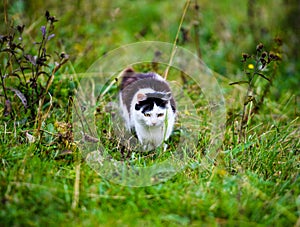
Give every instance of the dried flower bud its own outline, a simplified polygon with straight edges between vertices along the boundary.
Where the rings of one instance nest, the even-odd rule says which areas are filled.
[[[275,53],[271,51],[269,55],[270,59],[273,60],[274,60],[276,56]]]
[[[60,54],[60,58],[64,59],[68,59],[69,57],[69,55],[63,52]]]
[[[282,58],[280,53],[276,53],[276,60],[281,60]]]
[[[256,50],[260,52],[261,50],[262,52],[262,50],[264,47],[265,46],[261,43],[259,43],[256,48]]]
[[[17,29],[21,35],[23,33],[25,25],[17,25]]]
[[[243,58],[248,58],[250,56],[246,53],[244,53],[242,54]]]
[[[280,53],[269,52],[271,53],[269,54],[270,60],[275,61],[281,60],[281,56]]]
[[[48,10],[47,10],[45,14],[46,19],[49,20],[50,14]]]
[[[246,61],[250,56],[250,55],[246,53],[242,53],[243,60],[241,61]]]
[[[264,58],[267,56],[267,52],[265,50],[263,53],[262,51],[261,57]]]
[[[47,20],[48,21],[52,23],[59,21],[55,18],[55,17],[50,15],[49,11],[46,11],[45,16]]]
[[[274,40],[277,44],[277,45],[281,46],[283,42],[281,38],[280,37],[276,37]]]

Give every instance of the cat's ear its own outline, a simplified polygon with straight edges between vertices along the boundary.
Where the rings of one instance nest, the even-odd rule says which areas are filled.
[[[130,84],[136,81],[137,80],[135,71],[131,68],[128,68],[124,70],[121,74],[122,81],[120,86],[121,90],[122,90]]]
[[[135,73],[134,69],[130,67],[128,68],[127,68],[121,73],[124,75],[125,75],[128,74],[126,75],[131,74]]]
[[[138,93],[137,96],[137,101],[139,102],[143,101],[147,99],[147,95],[142,93]]]

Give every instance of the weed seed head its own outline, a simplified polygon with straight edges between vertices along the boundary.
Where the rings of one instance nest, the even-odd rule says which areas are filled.
[[[265,50],[263,53],[262,51],[261,57],[264,58],[267,56],[267,52]]]
[[[242,58],[243,56],[242,62],[245,62],[249,57],[250,59],[250,55],[246,53],[242,53]]]
[[[262,43],[259,43],[256,48],[257,51],[260,52],[263,50],[264,46]]]

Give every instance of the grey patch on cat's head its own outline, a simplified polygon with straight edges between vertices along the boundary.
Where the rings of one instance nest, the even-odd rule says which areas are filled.
[[[128,112],[130,113],[130,107],[134,96],[140,89],[149,88],[156,92],[151,93],[147,93],[147,98],[156,98],[161,99],[166,101],[170,101],[172,110],[175,114],[176,110],[176,106],[173,96],[172,98],[171,90],[168,83],[158,75],[153,72],[143,73],[139,73],[135,72],[132,68],[128,68],[123,71],[121,76],[122,80],[120,86],[121,94],[121,98],[126,107]],[[141,99],[145,97],[140,96],[141,100],[139,101],[145,101]]]
[[[171,92],[155,92],[151,93],[146,93],[147,98],[154,98],[161,99],[165,101],[169,101],[170,100],[172,96]]]

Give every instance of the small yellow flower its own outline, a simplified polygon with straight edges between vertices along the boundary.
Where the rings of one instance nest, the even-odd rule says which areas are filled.
[[[219,175],[221,176],[225,176],[227,174],[226,170],[222,169],[221,168],[218,172]]]
[[[283,58],[282,57],[280,53],[276,53],[276,55],[278,58],[279,59]]]
[[[254,65],[252,64],[248,64],[248,68],[250,69],[254,69]]]

